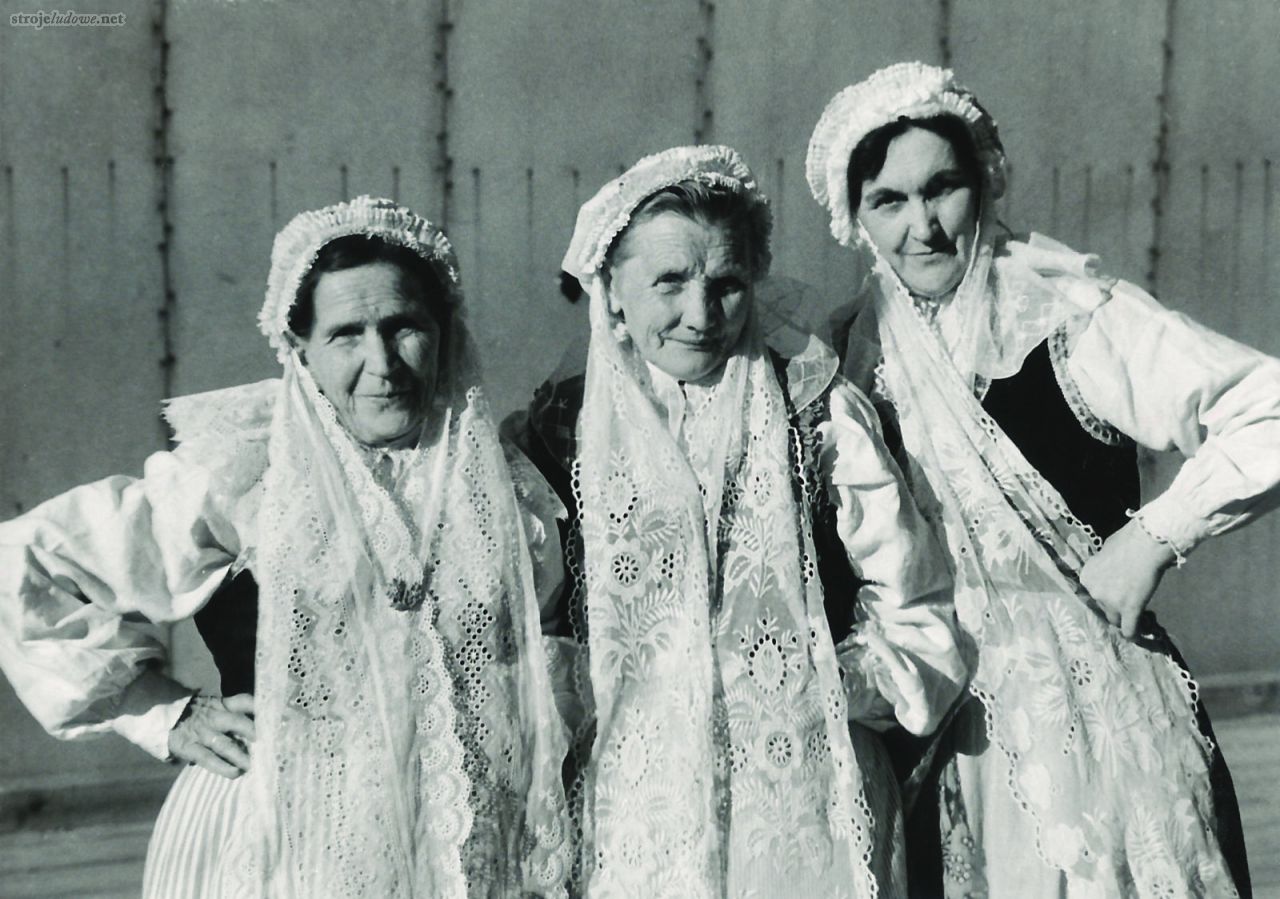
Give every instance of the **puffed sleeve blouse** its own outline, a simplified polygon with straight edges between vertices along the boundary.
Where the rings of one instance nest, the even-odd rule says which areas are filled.
[[[168,759],[168,734],[194,692],[159,672],[166,658],[164,626],[191,617],[205,605],[229,574],[251,566],[276,380],[175,400],[167,413],[181,441],[176,449],[149,456],[141,478],[114,476],[73,489],[0,526],[0,667],[27,708],[52,735],[68,739],[115,731],[158,758]],[[554,493],[516,448],[504,445],[532,558],[535,588],[545,615],[561,582],[561,555],[555,519],[564,512]]]
[[[1245,524],[1280,500],[1280,361],[1242,345],[1164,307],[1142,289],[1121,280],[1111,289],[1111,297],[1074,328],[1068,342],[1063,390],[1085,427],[1102,422],[1154,451],[1179,451],[1186,459],[1168,489],[1139,509],[1136,516],[1150,535],[1167,544],[1180,559],[1203,540]]]
[[[828,493],[836,509],[836,528],[853,572],[858,577],[855,631],[836,648],[845,678],[851,717],[875,728],[889,727],[896,719],[906,730],[920,735],[933,731],[967,682],[970,671],[959,649],[952,596],[952,574],[944,553],[929,526],[920,515],[881,436],[879,420],[868,398],[840,377],[826,396],[830,412],[820,427],[822,439],[820,463]]]
[[[1106,443],[1116,443],[1122,435],[1153,452],[1177,451],[1186,458],[1171,485],[1133,514],[1146,531],[1173,551],[1179,563],[1204,539],[1238,528],[1280,502],[1280,361],[1217,333],[1186,316],[1166,308],[1140,287],[1122,280],[1110,285],[1100,303],[1071,317],[1048,341],[1054,372],[1064,398],[1084,430]],[[874,362],[881,354],[873,315],[857,314],[847,333],[845,370],[861,388],[872,387]],[[1030,241],[1061,246],[1035,234]],[[1069,279],[1077,276],[1051,273]]]
[[[25,705],[50,734],[68,739],[115,730],[158,758],[168,758],[167,736],[193,692],[158,672],[166,657],[163,626],[189,618],[206,603],[242,555],[256,513],[257,495],[265,464],[273,382],[237,388],[235,422],[223,421],[228,436],[224,442],[201,436],[147,458],[141,478],[114,476],[73,489],[0,526],[0,666]],[[208,394],[210,419],[229,402],[231,390]],[[190,409],[193,398],[175,404]]]

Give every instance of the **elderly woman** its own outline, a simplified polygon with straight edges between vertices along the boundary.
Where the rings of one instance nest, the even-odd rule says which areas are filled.
[[[577,577],[568,605],[579,643],[578,680],[587,715],[581,761],[582,887],[591,896],[881,896],[902,894],[893,780],[873,734],[849,720],[884,726],[896,719],[916,734],[933,729],[968,675],[954,643],[949,572],[886,454],[869,402],[837,375],[835,356],[816,343],[795,359],[772,355],[761,342],[753,290],[768,269],[770,219],[765,199],[739,156],[727,147],[679,147],[641,160],[582,206],[564,266],[590,294],[591,337],[586,372],[541,390],[530,413],[529,450],[575,510],[569,530],[570,567]]]
[[[900,437],[913,487],[928,517],[940,522],[957,565],[956,611],[980,653],[971,695],[942,744],[929,814],[933,837],[913,844],[927,896],[1226,896],[1249,892],[1236,800],[1184,664],[1145,607],[1163,572],[1204,539],[1247,522],[1280,499],[1280,364],[1163,308],[1138,287],[1100,274],[1095,261],[1039,235],[1019,239],[999,232],[993,205],[1004,188],[1006,160],[992,119],[949,72],[914,62],[883,69],[833,98],[810,140],[807,173],[814,196],[828,209],[836,239],[869,255],[871,271],[847,336],[846,373],[869,390]],[[1140,508],[1135,446],[1181,451],[1188,459],[1167,491]]]
[[[146,887],[148,896],[395,897],[562,895],[570,848],[560,771],[565,745],[541,645],[539,600],[559,585],[560,561],[553,520],[560,504],[528,463],[500,443],[470,362],[455,255],[441,231],[401,206],[364,197],[298,216],[277,236],[261,326],[284,365],[284,378],[175,400],[167,409],[179,447],[151,456],[140,481],[119,476],[73,490],[0,527],[0,663],[31,711],[57,736],[73,737],[115,729],[157,756],[194,762],[175,783],[152,840]],[[261,584],[257,621],[224,618],[254,613],[221,596],[203,622],[223,675],[254,691],[222,699],[200,697],[160,673],[165,651],[151,628],[201,613],[223,579],[246,570]],[[228,654],[236,629],[252,641],[256,623],[256,656]]]

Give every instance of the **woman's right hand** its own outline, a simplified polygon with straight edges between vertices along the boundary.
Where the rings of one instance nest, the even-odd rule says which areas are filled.
[[[169,752],[174,759],[198,765],[229,779],[235,779],[247,770],[249,763],[249,746],[254,739],[253,694],[239,694],[228,697],[195,696],[179,721],[170,731],[168,741]]]
[[[1098,610],[1107,621],[1120,629],[1124,637],[1131,640],[1135,638],[1139,622],[1159,583],[1163,572],[1175,562],[1175,553],[1166,545],[1158,542],[1147,533],[1138,520],[1134,519],[1110,536],[1093,556],[1089,558],[1081,570],[1080,581],[1096,604]]]

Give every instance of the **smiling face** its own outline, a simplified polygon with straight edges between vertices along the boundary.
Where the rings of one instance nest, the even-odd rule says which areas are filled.
[[[932,131],[913,127],[896,136],[889,145],[879,174],[862,181],[857,216],[878,251],[885,257],[912,293],[930,297],[944,296],[958,286],[966,271],[975,238],[979,194],[972,176],[964,169],[950,141]]]
[[[296,348],[319,388],[333,405],[339,421],[356,440],[367,446],[402,446],[415,440],[434,394],[442,330],[427,306],[420,283],[394,263],[379,261],[320,275],[313,292],[314,316],[308,336],[295,338]]]
[[[700,381],[717,374],[736,345],[749,312],[753,278],[748,241],[743,230],[722,222],[707,222],[674,212],[663,212],[633,223],[622,236],[612,256],[609,274],[610,310],[625,321],[626,329],[638,352],[646,361],[680,381]]]

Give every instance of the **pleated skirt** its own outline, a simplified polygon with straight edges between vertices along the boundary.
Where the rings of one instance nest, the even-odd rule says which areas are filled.
[[[212,899],[226,894],[220,879],[222,852],[229,847],[240,817],[239,809],[245,778],[229,780],[198,766],[188,766],[177,778],[162,807],[148,847],[142,895],[143,899]]]

